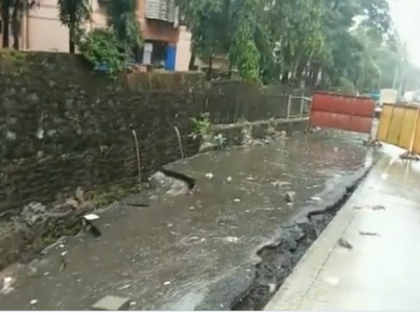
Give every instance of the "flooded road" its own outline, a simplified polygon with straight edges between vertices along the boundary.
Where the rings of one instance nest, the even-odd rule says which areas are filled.
[[[254,270],[244,267],[256,261],[256,250],[271,237],[280,223],[289,220],[306,202],[318,202],[310,198],[328,187],[332,187],[344,176],[362,167],[366,162],[367,151],[357,136],[323,132],[307,136],[302,135],[285,140],[278,140],[266,146],[257,146],[208,153],[175,163],[167,168],[185,173],[197,179],[197,189],[192,195],[168,196],[151,202],[151,207],[139,208],[122,204],[114,206],[112,210],[102,213],[98,225],[103,234],[99,240],[75,238],[50,253],[31,267],[21,267],[14,275],[17,279],[14,290],[6,295],[0,295],[0,309],[7,310],[27,309],[50,310],[85,310],[106,294],[127,297],[133,301],[130,308],[141,310],[164,310],[226,309],[252,279]],[[295,197],[292,204],[288,204],[285,198],[287,192]],[[68,265],[63,271],[60,267],[63,253]]]

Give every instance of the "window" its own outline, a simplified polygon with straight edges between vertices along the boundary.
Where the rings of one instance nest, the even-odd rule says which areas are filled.
[[[146,42],[144,43],[143,52],[143,58],[142,63],[148,65],[150,65],[152,62],[153,44],[154,43]]]

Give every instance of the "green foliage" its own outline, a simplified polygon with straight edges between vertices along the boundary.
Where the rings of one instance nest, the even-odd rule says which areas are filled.
[[[266,83],[279,81],[288,82],[294,85],[321,86],[342,86],[343,90],[352,91],[385,87],[391,87],[396,68],[413,77],[420,72],[417,68],[407,62],[401,65],[401,59],[407,60],[407,56],[393,26],[387,0],[271,0],[177,0],[184,17],[184,21],[192,32],[193,53],[208,65],[215,56],[226,55],[232,67],[237,69],[242,78],[246,80],[260,80]]]
[[[57,4],[59,13],[59,18],[62,24],[69,28],[69,53],[75,53],[76,42],[81,31],[83,24],[90,19],[92,11],[90,5],[89,0],[57,0]]]
[[[137,0],[108,0],[106,3],[106,9],[108,17],[108,23],[109,29],[96,29],[86,34],[82,27],[91,17],[92,12],[89,0],[58,0],[59,16],[61,23],[69,28],[69,52],[75,53],[76,43],[83,56],[96,68],[101,68],[109,73],[114,74],[122,70],[124,64],[132,54],[142,43],[140,26],[136,15],[137,7],[136,8]]]
[[[1,68],[7,71],[16,75],[20,75],[25,70],[26,66],[26,56],[22,52],[11,49],[1,49],[0,52],[0,68]]]
[[[26,12],[35,8],[39,7],[42,0],[0,0],[0,14],[1,12],[0,20],[2,23],[3,28],[1,33],[2,39],[2,48],[10,48],[10,34],[12,34],[14,39],[20,37],[20,31],[22,24],[22,19],[25,13]],[[13,48],[17,50],[19,49],[19,41],[13,41]]]
[[[117,39],[112,30],[106,29],[94,29],[93,31],[81,37],[78,43],[78,48],[84,57],[94,68],[98,69],[105,66],[109,74],[116,74],[122,70],[127,57],[120,42]]]
[[[230,8],[230,22],[228,26],[231,33],[230,44],[226,47],[228,52],[230,63],[236,66],[242,78],[247,81],[259,81],[260,70],[259,67],[259,62],[260,56],[255,42],[254,35],[257,23],[257,21],[253,11],[255,8],[256,0],[244,0],[240,1],[230,1],[229,10]]]
[[[193,131],[191,135],[192,139],[200,138],[202,139],[207,137],[210,133],[211,123],[209,119],[209,113],[202,113],[196,119],[195,117],[191,118],[191,120],[193,124]]]
[[[239,73],[244,80],[252,82],[260,82],[260,75],[259,62],[260,56],[258,50],[254,41],[250,39],[241,39],[240,35],[238,34],[235,41],[236,45],[234,51],[232,48],[230,56],[232,56],[235,51],[236,56],[232,58],[237,66]]]
[[[179,0],[179,4],[185,17],[185,21],[192,32],[193,52],[201,59],[207,62],[216,56],[224,55],[228,57],[231,66],[236,67],[243,79],[252,81],[259,80],[260,66],[259,62],[260,56],[257,46],[254,39],[254,33],[257,25],[257,21],[254,15],[255,11],[255,6],[259,4],[254,0],[198,0],[194,2],[186,0]]]
[[[59,9],[59,19],[65,26],[70,27],[78,27],[84,22],[90,18],[91,8],[87,0],[57,0],[57,4]]]
[[[125,46],[127,50],[140,46],[142,44],[141,33],[139,22],[136,15],[137,5],[137,0],[108,0],[107,3],[108,25],[113,31],[118,41]]]
[[[220,133],[213,137],[213,142],[217,150],[221,150],[225,148],[227,144],[227,139]]]

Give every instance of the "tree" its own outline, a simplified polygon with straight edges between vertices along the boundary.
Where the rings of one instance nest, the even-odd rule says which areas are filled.
[[[178,4],[180,5],[184,20],[192,33],[192,53],[201,59],[208,62],[210,73],[212,66],[212,60],[215,55],[225,55],[229,60],[231,67],[236,67],[243,78],[249,80],[258,80],[260,75],[259,66],[259,53],[254,38],[254,34],[258,25],[258,17],[255,10],[261,10],[261,0],[198,0],[193,2],[186,0],[179,0]]]
[[[241,77],[248,81],[258,81],[260,76],[260,67],[259,63],[260,55],[255,40],[255,34],[257,26],[259,22],[258,17],[259,4],[263,4],[258,0],[230,0],[228,11],[229,17],[229,23],[227,23],[230,35],[229,37],[230,43],[227,47],[229,59],[230,63],[236,66]]]
[[[212,58],[215,54],[223,54],[228,57],[231,65],[237,68],[242,78],[246,80],[258,79],[267,84],[277,82],[315,87],[344,89],[348,91],[375,89],[388,86],[393,79],[396,67],[404,68],[404,73],[418,73],[417,68],[405,61],[403,67],[400,60],[408,60],[398,43],[398,37],[391,19],[387,0],[269,0],[178,0],[186,25],[192,33],[192,54],[209,63],[211,70]]]
[[[378,82],[378,68],[374,60],[375,51],[371,49],[371,42],[375,42],[378,46],[382,45],[383,38],[390,29],[391,22],[388,5],[386,1],[376,0],[368,2],[364,1],[349,1],[351,0],[340,1],[322,0],[323,6],[322,10],[325,17],[322,23],[321,33],[323,43],[322,48],[319,53],[315,55],[317,67],[316,66],[317,76],[321,71],[322,75],[321,84],[325,86],[335,86],[346,85],[346,87],[353,86],[354,91],[365,88]],[[359,31],[363,28],[363,32]]]
[[[116,37],[112,29],[103,29],[97,28],[81,36],[77,42],[79,51],[89,63],[93,66],[95,70],[114,75],[122,70],[127,60],[127,55],[125,52],[123,47]]]
[[[57,3],[59,11],[59,18],[62,24],[69,28],[69,53],[75,53],[76,44],[77,38],[82,27],[85,22],[91,18],[91,8],[88,0],[57,0]]]
[[[2,28],[2,47],[7,48],[9,47],[10,21],[10,14],[12,3],[13,0],[1,0],[0,3],[1,16]]]
[[[228,27],[229,21],[228,9],[229,11],[230,0],[198,0],[194,2],[186,0],[179,0],[178,4],[180,5],[184,21],[192,33],[192,59],[195,59],[195,56],[208,63],[208,77],[212,77],[212,60],[215,54],[228,54],[227,44],[230,40],[229,29]],[[193,60],[189,62],[193,66]]]
[[[0,0],[0,4],[1,18],[3,28],[2,33],[2,46],[7,48],[10,47],[10,39],[9,35],[11,26],[12,33],[14,40],[13,44],[13,48],[17,50],[19,49],[19,45],[20,31],[23,14],[28,10],[39,7],[41,0]]]
[[[107,9],[108,23],[110,27],[113,31],[118,41],[125,46],[127,51],[140,46],[142,41],[141,40],[141,32],[139,22],[136,15],[136,10],[137,0],[109,0],[107,3]]]

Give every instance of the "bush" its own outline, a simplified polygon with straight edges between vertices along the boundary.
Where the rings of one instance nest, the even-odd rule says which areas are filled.
[[[80,52],[89,63],[93,66],[95,70],[112,74],[122,71],[127,60],[127,57],[122,46],[118,41],[112,30],[106,29],[95,29],[81,37],[77,45]]]

